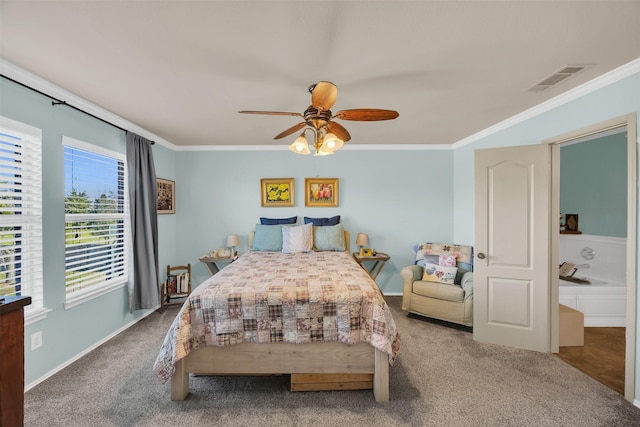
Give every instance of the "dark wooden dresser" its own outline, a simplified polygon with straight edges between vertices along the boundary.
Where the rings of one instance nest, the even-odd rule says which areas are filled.
[[[6,427],[23,426],[24,418],[24,312],[23,308],[31,303],[31,297],[5,297],[0,303],[0,421],[0,427]]]

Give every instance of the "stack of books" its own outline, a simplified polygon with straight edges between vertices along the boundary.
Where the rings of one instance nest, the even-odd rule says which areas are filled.
[[[189,292],[189,274],[185,272],[178,275],[169,275],[166,280],[164,284],[164,288],[165,294],[185,294]]]

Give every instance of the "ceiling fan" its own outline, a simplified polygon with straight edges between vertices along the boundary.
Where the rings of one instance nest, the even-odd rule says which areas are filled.
[[[274,139],[280,139],[292,134],[304,128],[300,136],[288,147],[294,152],[301,154],[311,154],[305,135],[306,130],[313,130],[315,137],[314,145],[315,155],[327,155],[332,154],[343,146],[343,144],[351,139],[349,132],[341,125],[332,120],[336,119],[356,121],[375,121],[396,119],[399,115],[398,111],[379,109],[352,109],[338,111],[334,116],[330,109],[337,99],[337,86],[327,81],[322,81],[316,84],[311,85],[308,89],[311,94],[311,104],[303,114],[292,112],[262,111],[239,111],[239,113],[252,114],[279,115],[287,115],[300,117],[305,120],[293,126],[276,135]]]

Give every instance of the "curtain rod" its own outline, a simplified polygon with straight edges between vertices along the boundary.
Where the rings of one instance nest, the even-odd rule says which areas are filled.
[[[60,105],[64,105],[89,116],[118,129],[126,133],[129,133],[129,131],[119,126],[112,123],[93,114],[67,103],[66,101],[58,99],[50,95],[14,79],[3,74],[0,74],[0,76],[8,80],[21,86],[31,90],[39,94],[52,99],[52,106]],[[156,141],[151,141],[152,146]]]

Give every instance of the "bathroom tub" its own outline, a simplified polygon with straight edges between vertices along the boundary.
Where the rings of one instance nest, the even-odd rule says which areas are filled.
[[[601,280],[584,277],[580,278],[590,280],[591,284],[580,284],[560,279],[559,284],[559,303],[580,311],[584,314],[584,325],[594,327],[624,327],[626,320],[626,285],[619,283],[608,283]]]

